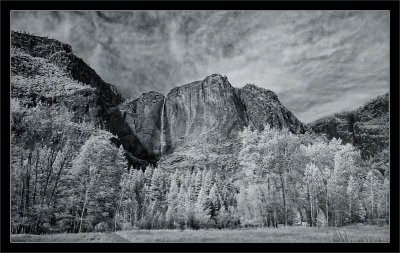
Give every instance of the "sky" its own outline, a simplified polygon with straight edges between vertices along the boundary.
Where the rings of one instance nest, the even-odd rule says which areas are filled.
[[[371,99],[389,91],[389,11],[167,11],[163,11],[107,11],[103,12],[91,11],[15,11],[11,12],[11,29],[54,38],[71,45],[74,53],[86,62],[106,81],[115,85],[125,98],[135,98],[146,92],[153,90],[166,94],[174,87],[198,80],[215,73],[227,76],[230,83],[237,88],[249,83],[274,91],[283,105],[293,112],[300,120],[306,123],[337,112],[356,109]]]

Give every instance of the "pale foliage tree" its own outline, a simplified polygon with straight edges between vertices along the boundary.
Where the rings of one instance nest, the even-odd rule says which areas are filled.
[[[116,215],[113,202],[116,198],[119,184],[122,174],[127,168],[122,148],[118,150],[110,141],[113,135],[100,129],[98,132],[90,137],[81,148],[79,154],[73,163],[72,170],[73,174],[76,179],[76,193],[78,198],[83,195],[81,214],[80,215],[79,232],[82,232],[82,224],[86,212],[91,218],[91,223],[99,222],[102,220],[107,220],[107,217]],[[87,224],[91,226],[95,224]]]

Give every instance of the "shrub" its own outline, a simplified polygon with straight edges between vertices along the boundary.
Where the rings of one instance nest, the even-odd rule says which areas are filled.
[[[101,222],[97,224],[94,228],[95,231],[98,232],[102,232],[109,231],[109,225],[105,222]]]

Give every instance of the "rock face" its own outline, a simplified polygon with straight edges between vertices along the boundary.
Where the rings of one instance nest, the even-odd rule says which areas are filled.
[[[147,154],[147,157],[141,157],[148,159],[154,159],[160,155],[160,140],[161,118],[161,112],[164,100],[164,95],[153,91],[142,94],[138,99],[126,101],[119,106],[119,110],[122,114],[125,121],[130,127],[133,133],[138,139]]]
[[[366,158],[377,154],[389,147],[389,94],[385,94],[367,103],[363,106],[353,111],[336,114],[335,115],[318,120],[309,124],[309,128],[315,132],[325,134],[328,139],[341,138],[346,143],[350,143],[359,148],[363,157]]]
[[[77,121],[81,121],[87,118],[119,137],[113,140],[117,145],[122,144],[131,163],[140,166],[149,162],[156,162],[164,154],[172,153],[179,144],[186,139],[195,140],[204,136],[220,141],[228,140],[237,137],[237,133],[246,126],[253,126],[261,131],[266,123],[273,127],[286,128],[295,133],[303,133],[305,129],[304,125],[289,111],[280,103],[276,94],[271,91],[260,88],[254,85],[247,85],[241,89],[232,87],[226,77],[216,74],[208,76],[203,80],[194,82],[172,89],[166,96],[156,92],[150,92],[143,94],[137,99],[125,101],[116,90],[114,86],[103,81],[92,68],[73,54],[70,46],[55,40],[16,32],[11,32],[12,53],[11,64],[12,74],[12,97],[17,97],[24,100],[27,105],[34,106],[40,101],[49,106],[53,104],[63,104],[73,111]]]
[[[247,119],[239,98],[235,92],[235,89],[231,86],[226,77],[217,74],[213,74],[200,81],[195,82],[179,87],[172,89],[167,96],[164,109],[164,130],[166,145],[166,153],[171,152],[175,147],[175,145],[178,140],[187,136],[194,136],[209,132],[218,132],[221,137],[228,137],[240,129],[247,124]]]
[[[256,86],[253,84],[247,84],[242,89],[238,89],[242,103],[243,103],[246,109],[246,113],[249,123],[257,129],[262,130],[266,124],[279,129],[285,128],[289,129],[293,133],[305,133],[305,126],[296,118],[294,114],[285,108],[280,102],[277,95],[273,92]]]
[[[188,136],[192,137],[200,134],[209,133],[215,134],[215,138],[229,138],[238,133],[238,131],[249,125],[261,130],[263,129],[265,124],[269,124],[273,127],[286,128],[295,133],[304,133],[305,127],[298,119],[279,102],[276,94],[271,91],[260,88],[254,85],[247,85],[241,89],[237,89],[231,86],[227,78],[218,74],[213,74],[200,81],[193,82],[180,87],[176,87],[170,91],[166,98],[164,110],[164,119],[163,132],[165,135],[166,145],[165,149],[167,154],[173,151],[178,141]]]
[[[104,110],[108,107],[115,106],[122,102],[122,98],[113,85],[104,82],[97,74],[97,73],[79,58],[72,53],[72,49],[70,45],[62,43],[56,40],[12,31],[11,36],[11,46],[27,54],[32,57],[45,59],[45,63],[51,63],[59,67],[61,71],[67,73],[69,77],[77,81],[90,86],[96,89],[96,92],[100,99],[99,104]],[[12,74],[35,74],[36,72],[35,68],[39,68],[39,64],[28,68],[19,69],[18,73],[16,71],[15,67]],[[11,62],[12,66],[17,66],[19,61],[24,61],[24,57],[12,56]]]
[[[59,107],[63,105],[73,112],[75,121],[89,121],[108,130],[119,137],[114,142],[123,145],[126,151],[130,162],[137,167],[148,163],[141,158],[150,158],[146,150],[125,121],[118,107],[124,100],[114,86],[103,81],[92,68],[87,65],[83,60],[75,56],[72,52],[71,46],[52,39],[11,31],[11,97],[19,99],[24,106],[35,107],[40,103],[45,106]]]

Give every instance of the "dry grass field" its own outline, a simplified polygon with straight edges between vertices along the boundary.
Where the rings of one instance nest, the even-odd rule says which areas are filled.
[[[70,234],[30,235],[11,235],[12,242],[67,242],[71,243],[86,242],[135,243],[165,243],[174,242],[197,243],[296,243],[347,242],[389,242],[389,226],[383,226],[353,225],[348,227],[336,228],[321,228],[299,227],[261,228],[228,230],[186,230],[182,231],[178,230],[137,230],[121,231],[110,233],[92,233]]]

